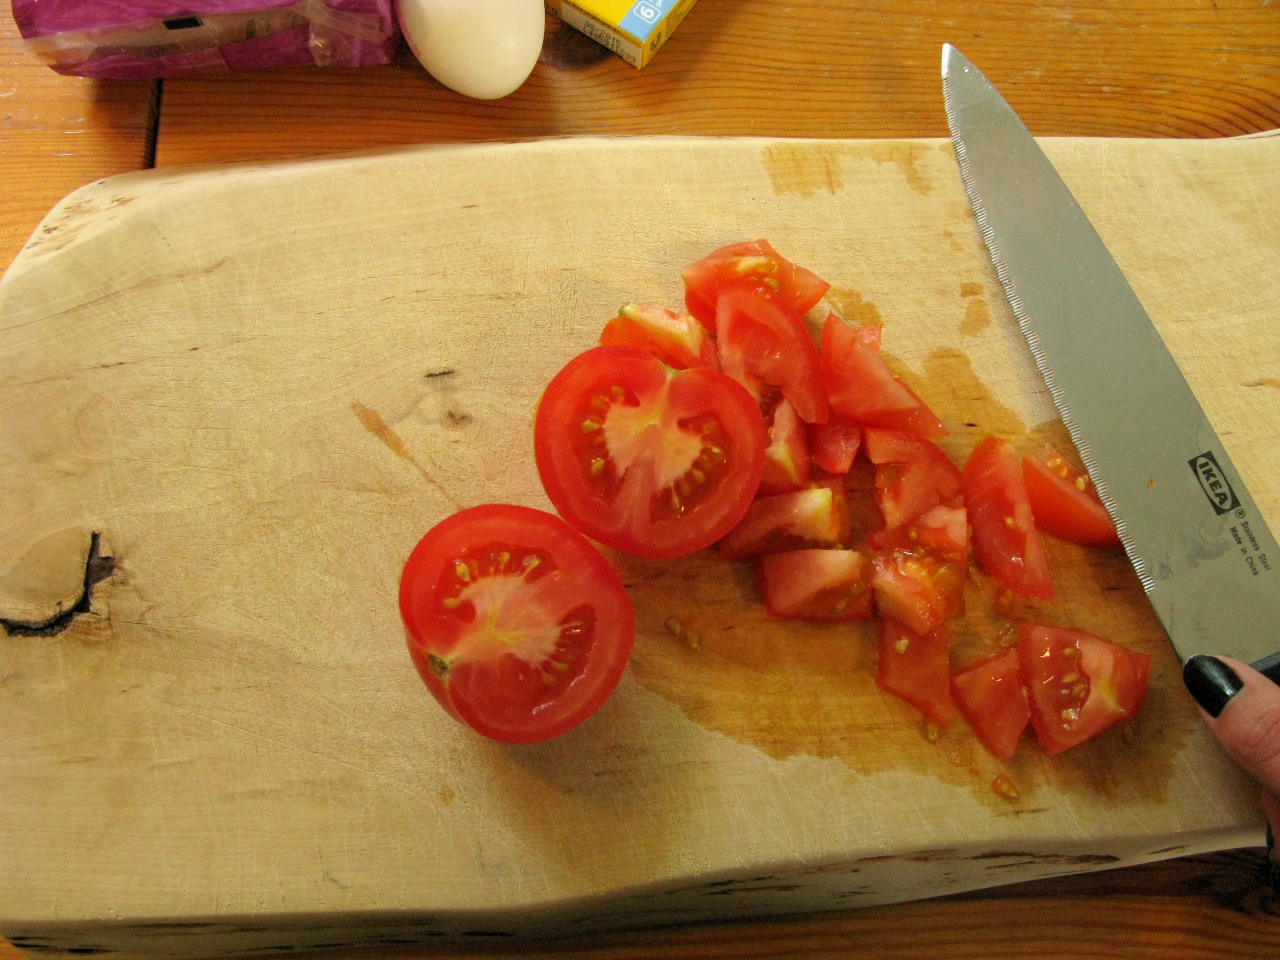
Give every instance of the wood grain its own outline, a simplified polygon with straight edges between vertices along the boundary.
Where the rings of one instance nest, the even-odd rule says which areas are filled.
[[[765,617],[748,570],[705,553],[664,564],[613,555],[638,613],[639,639],[624,684],[588,727],[521,751],[479,740],[435,709],[408,664],[392,598],[403,558],[425,528],[465,504],[506,500],[546,507],[528,451],[528,416],[546,379],[594,339],[621,299],[678,303],[678,267],[728,240],[761,234],[832,282],[831,306],[851,317],[875,314],[886,323],[886,354],[954,431],[943,443],[957,461],[986,432],[1039,443],[1055,416],[984,257],[946,140],[904,142],[605,138],[416,149],[292,164],[154,172],[93,185],[60,205],[0,285],[4,321],[0,495],[17,507],[0,524],[0,601],[35,609],[12,575],[53,570],[56,599],[78,586],[48,555],[86,549],[95,530],[115,564],[64,633],[5,639],[0,724],[13,750],[1,766],[8,831],[0,845],[0,903],[24,912],[0,928],[31,948],[214,954],[321,943],[367,943],[484,931],[576,930],[873,904],[1259,842],[1262,830],[1253,791],[1207,736],[1182,688],[1174,656],[1125,560],[1062,545],[1051,554],[1059,591],[1053,603],[1000,610],[978,577],[956,654],[989,652],[1011,616],[1088,628],[1153,654],[1152,679],[1140,717],[1068,756],[1049,760],[1030,743],[1004,768],[982,754],[959,722],[931,741],[915,713],[874,686],[874,631],[834,631]],[[1254,270],[1247,284],[1205,285],[1202,278],[1275,257],[1280,197],[1268,191],[1280,140],[1154,141],[1078,138],[1045,144],[1132,281],[1224,436],[1265,516],[1280,514],[1280,395],[1255,383],[1280,361],[1266,337],[1280,278]],[[1012,803],[990,789],[995,772],[1013,776],[1020,794]]]
[[[801,0],[783,5],[765,0],[700,0],[648,67],[639,72],[583,36],[549,17],[545,51],[529,82],[512,96],[489,104],[468,100],[436,84],[404,48],[393,66],[349,73],[304,70],[272,75],[235,75],[167,81],[157,149],[158,165],[285,157],[402,144],[597,134],[869,138],[942,136],[946,133],[938,79],[941,43],[951,41],[991,77],[1037,135],[1212,137],[1251,133],[1280,126],[1280,7],[1255,0],[1129,0],[1121,5],[1055,0],[1031,4],[1009,0]]]
[[[19,32],[8,15],[0,17],[0,176],[6,186],[0,208],[0,271],[5,270],[46,212],[66,194],[97,178],[146,167],[150,164],[158,84],[150,81],[105,83],[56,74],[23,49]]]

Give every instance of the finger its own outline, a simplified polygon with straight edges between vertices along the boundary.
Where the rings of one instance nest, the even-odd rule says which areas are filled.
[[[1202,709],[1210,730],[1226,752],[1274,797],[1280,794],[1280,687],[1247,665],[1231,658],[1196,655],[1184,664],[1184,683]],[[1264,807],[1274,828],[1280,831],[1280,804],[1267,805],[1264,797]]]

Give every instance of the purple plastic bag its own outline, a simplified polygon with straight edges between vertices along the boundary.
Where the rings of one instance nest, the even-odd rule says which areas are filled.
[[[13,16],[29,50],[61,74],[114,79],[148,79],[214,71],[268,70],[307,64],[347,67],[385,64],[391,61],[400,35],[391,0],[12,0]]]

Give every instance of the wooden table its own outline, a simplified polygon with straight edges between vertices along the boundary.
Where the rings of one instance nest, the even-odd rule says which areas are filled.
[[[352,71],[309,69],[155,82],[98,82],[57,76],[24,53],[11,20],[0,21],[0,170],[6,186],[0,205],[0,268],[7,267],[48,208],[67,192],[94,179],[144,167],[284,158],[415,143],[497,140],[586,134],[823,137],[929,137],[945,135],[937,66],[942,41],[954,42],[996,82],[1036,134],[1129,137],[1225,137],[1280,128],[1280,5],[1264,0],[1118,0],[1114,2],[977,0],[962,4],[948,0],[701,0],[653,63],[640,72],[550,18],[545,51],[531,79],[513,96],[490,104],[467,100],[435,84],[405,51],[389,67]],[[583,942],[464,953],[398,949],[382,956],[764,957],[768,956],[1101,958],[1123,955],[1195,959],[1280,956],[1280,898],[1268,888],[1263,852],[1244,850],[1000,888],[955,898],[850,913],[596,938]],[[15,960],[21,954],[0,940],[0,960]]]

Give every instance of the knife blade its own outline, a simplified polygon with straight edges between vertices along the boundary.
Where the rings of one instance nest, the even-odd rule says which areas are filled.
[[[1280,549],[1221,441],[1150,318],[1094,228],[1032,135],[993,85],[949,43],[942,58],[944,104],[961,177],[999,279],[1052,398],[1109,513],[1154,610],[1183,661],[1195,653],[1225,654],[1250,663],[1280,684]]]

